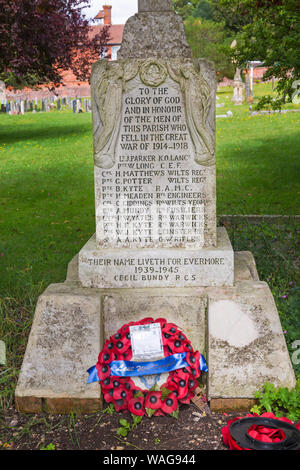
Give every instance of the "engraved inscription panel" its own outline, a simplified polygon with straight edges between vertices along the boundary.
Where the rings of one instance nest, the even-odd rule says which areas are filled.
[[[194,140],[186,116],[186,105],[180,82],[171,78],[169,72],[164,64],[149,61],[132,79],[122,81],[123,94],[119,95],[120,84],[116,85],[118,95],[121,99],[120,120],[113,116],[114,132],[108,135],[106,145],[95,157],[96,223],[97,245],[102,248],[137,247],[184,247],[199,248],[215,243],[213,238],[205,235],[211,231],[208,219],[214,220],[215,206],[215,165],[199,164],[199,144],[196,155]],[[207,159],[207,146],[203,145],[203,153]]]

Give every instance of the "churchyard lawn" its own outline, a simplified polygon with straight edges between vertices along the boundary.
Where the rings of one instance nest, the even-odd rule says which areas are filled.
[[[82,421],[82,426],[75,427],[76,417],[58,418],[55,422],[43,417],[19,417],[13,410],[13,395],[29,334],[37,298],[49,284],[64,281],[68,263],[95,231],[91,113],[74,114],[65,111],[34,114],[28,113],[23,116],[0,116],[0,339],[6,341],[7,365],[0,367],[0,448],[39,448],[52,442],[58,448],[109,448],[127,445],[114,438],[119,418],[100,414]],[[225,214],[267,214],[294,215],[298,213],[300,194],[299,162],[300,148],[300,112],[253,116],[249,116],[249,105],[236,106],[231,102],[232,90],[225,87],[219,91],[217,103],[224,103],[224,107],[217,107],[217,115],[232,111],[233,117],[217,118],[217,211],[219,216]],[[251,250],[256,260],[260,279],[268,282],[275,299],[290,352],[299,327],[299,291],[296,286],[299,279],[297,237],[298,222],[291,218],[270,223],[228,222],[226,226],[235,250]],[[216,414],[208,418],[214,433],[203,445],[190,434],[189,448],[222,448],[220,430],[227,418]],[[177,442],[169,445],[154,425],[144,445],[138,434],[135,443],[143,448],[179,448]],[[111,427],[111,434],[107,434],[105,445],[86,438],[90,422],[95,429],[101,421]],[[62,437],[58,445],[58,434],[48,435],[54,425],[62,428]],[[268,85],[255,86],[256,95],[262,94]],[[186,418],[193,420],[192,410]],[[295,371],[299,375],[299,365],[295,365]],[[299,105],[286,108],[300,109]],[[36,437],[31,436],[35,427]]]

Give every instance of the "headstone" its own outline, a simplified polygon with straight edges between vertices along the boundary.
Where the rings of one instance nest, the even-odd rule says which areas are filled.
[[[291,387],[295,385],[295,379],[272,294],[266,283],[259,281],[251,252],[234,253],[225,227],[216,228],[215,94],[216,80],[213,66],[209,61],[192,59],[185,39],[183,22],[171,9],[171,0],[139,0],[139,13],[130,19],[125,26],[122,46],[117,61],[100,60],[93,67],[91,81],[94,143],[96,233],[69,264],[66,283],[51,285],[39,298],[27,349],[15,394],[18,410],[36,413],[45,410],[60,413],[72,410],[90,411],[101,406],[100,386],[86,386],[87,368],[95,364],[104,340],[121,325],[150,316],[170,319],[190,335],[195,347],[208,358],[207,395],[213,407],[229,399],[231,404],[254,398],[254,392],[269,380],[277,385]]]
[[[5,82],[4,82],[0,80],[0,103],[6,99],[6,87]]]
[[[73,113],[76,113],[77,111],[77,101],[74,99],[72,102],[72,107]]]
[[[252,96],[251,89],[250,77],[248,71],[245,76],[245,96],[246,102]]]
[[[239,105],[243,103],[244,99],[243,91],[244,89],[244,84],[241,77],[240,71],[237,67],[236,72],[234,77],[233,88],[233,96],[232,101],[233,101],[235,105]]]
[[[59,98],[57,101],[57,110],[61,110],[61,101]]]
[[[24,115],[25,111],[25,102],[23,100],[20,102],[20,106],[19,110],[20,114]]]
[[[77,99],[76,104],[76,112],[78,113],[82,112],[81,103],[81,99]]]
[[[5,365],[6,363],[6,346],[4,342],[5,341],[0,340],[0,365]]]

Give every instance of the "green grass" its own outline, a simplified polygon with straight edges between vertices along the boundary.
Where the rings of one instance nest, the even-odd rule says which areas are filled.
[[[245,104],[237,106],[232,103],[232,90],[227,87],[219,90],[217,103],[224,103],[224,107],[217,108],[217,114],[223,115],[230,109],[233,113],[233,118],[217,118],[217,208],[218,214],[284,214],[291,215],[299,213],[300,199],[300,112],[280,114],[249,116],[249,105]],[[271,83],[264,85],[257,85],[254,89],[254,101],[263,94],[272,92]],[[290,105],[283,107],[300,110],[300,106]]]
[[[8,362],[6,367],[0,367],[0,408],[4,409],[12,403],[13,392],[24,353],[38,295],[50,284],[64,281],[68,263],[95,231],[91,113],[74,115],[70,112],[57,112],[12,116],[0,115],[0,338],[6,342]],[[217,119],[217,214],[297,214],[299,206],[299,195],[300,113],[248,117],[248,105],[234,106],[231,101],[232,92],[223,88],[219,94],[218,103],[225,103],[224,108],[217,108],[217,114],[222,114],[231,108],[234,118]],[[230,228],[230,235],[236,249],[247,249],[252,251],[256,257],[261,278],[270,282],[285,328],[294,331],[299,316],[293,314],[297,300],[290,292],[295,285],[297,276],[295,238],[296,227],[289,223],[284,227],[246,227]],[[281,296],[288,292],[288,302]],[[261,87],[256,87],[257,92],[261,94]]]
[[[74,115],[70,113],[50,113],[48,114],[17,116],[0,116],[1,124],[0,132],[2,144],[0,148],[0,167],[1,181],[0,204],[0,231],[1,287],[6,286],[9,292],[16,292],[16,279],[19,288],[27,289],[43,280],[47,283],[64,278],[67,264],[89,237],[93,234],[95,229],[94,213],[93,165],[91,139],[91,115]]]

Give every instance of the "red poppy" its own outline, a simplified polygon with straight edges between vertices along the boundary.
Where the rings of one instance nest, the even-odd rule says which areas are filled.
[[[180,400],[184,398],[187,395],[188,391],[188,379],[175,378],[176,383],[177,385],[178,399]]]
[[[98,358],[98,362],[103,363],[109,364],[113,359],[113,354],[110,350],[106,349],[103,349],[101,353],[100,353]]]
[[[126,351],[123,356],[124,360],[130,361],[132,358],[132,352],[131,345]]]
[[[130,412],[134,414],[139,416],[143,416],[145,414],[144,403],[144,397],[137,397],[135,398],[131,398],[128,403],[128,408]]]
[[[164,333],[165,332],[172,335],[173,336],[177,334],[178,332],[178,328],[175,324],[171,323],[167,323],[164,329]]]
[[[163,346],[166,347],[168,346],[172,348],[172,335],[166,332],[162,332],[162,338]]]
[[[187,391],[189,392],[185,395],[186,396],[180,399],[180,403],[185,404],[189,404],[191,400],[195,395],[195,393],[191,391]]]
[[[114,390],[113,395],[114,398],[117,399],[122,399],[127,401],[132,398],[132,392],[131,390],[127,390],[121,383],[121,386]]]
[[[160,408],[162,403],[161,400],[161,392],[159,391],[152,391],[148,393],[145,399],[145,408],[158,409]]]
[[[121,399],[116,399],[115,404],[114,402],[115,407],[115,410],[118,412],[123,410],[127,410],[128,408],[128,404],[127,400]]]
[[[112,377],[108,377],[104,379],[101,383],[101,385],[103,393],[111,389],[112,387],[113,389],[113,382],[111,378]]]
[[[132,379],[129,377],[127,377],[123,379],[123,385],[125,389],[132,392],[134,389],[135,391],[136,386]]]
[[[174,393],[170,393],[167,397],[162,403],[161,408],[162,411],[168,414],[170,414],[178,409],[178,401],[176,396]]]
[[[120,359],[117,360],[121,360],[124,358],[121,359],[121,355],[125,353],[129,348],[131,346],[131,342],[130,339],[125,336],[122,336],[115,344],[115,348],[114,352],[115,352],[119,355]]]
[[[176,376],[179,380],[180,379],[188,380],[190,376],[190,373],[187,368],[184,368],[176,370]]]
[[[100,380],[102,381],[108,377],[110,376],[110,369],[109,365],[105,364],[102,364],[98,362],[96,365],[97,374]]]
[[[163,345],[164,357],[167,357],[173,354],[171,348],[170,349],[169,345],[165,345],[164,347]]]
[[[173,352],[173,354],[176,354],[185,352],[185,342],[182,341],[175,337],[174,338],[173,336],[172,341],[169,345]]]
[[[112,389],[108,391],[109,392],[104,393],[104,398],[105,402],[110,403],[115,401],[113,397],[113,391]]]
[[[165,416],[165,414],[161,409],[157,409],[154,414],[153,416]]]

